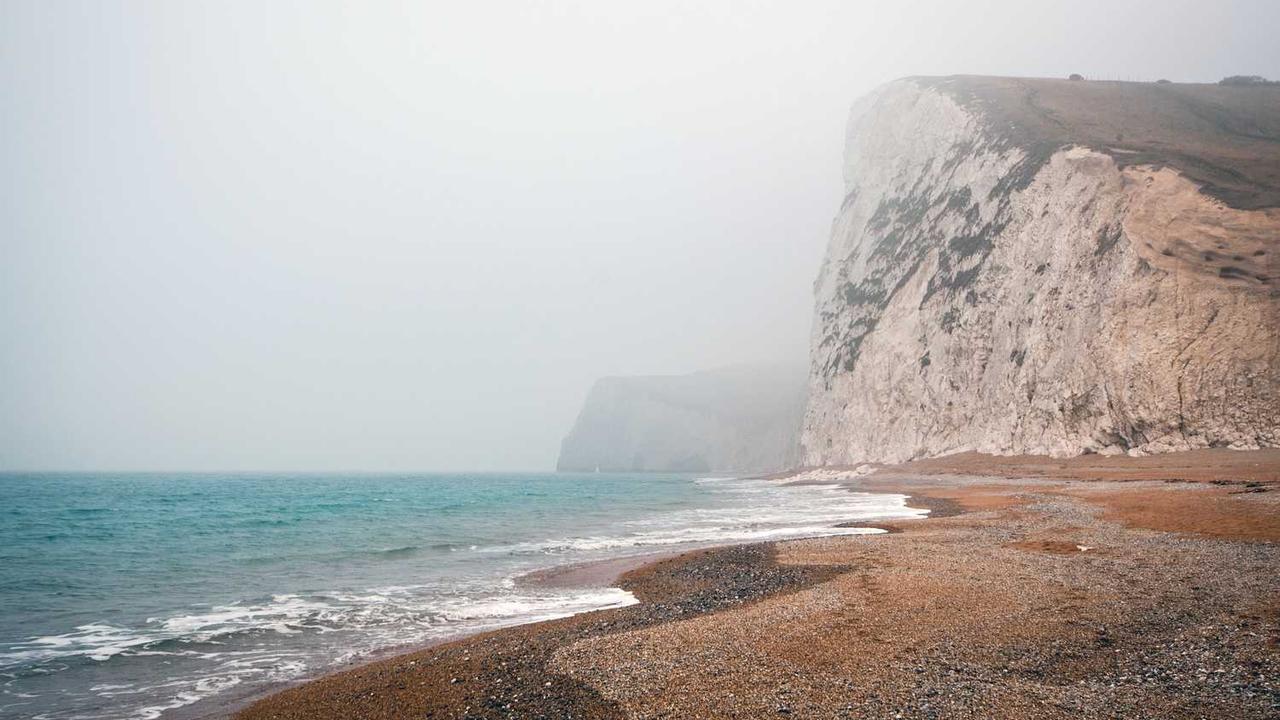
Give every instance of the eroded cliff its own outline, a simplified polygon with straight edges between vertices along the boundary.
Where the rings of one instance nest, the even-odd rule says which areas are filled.
[[[985,78],[897,80],[858,102],[850,117],[846,150],[846,192],[818,280],[807,407],[801,441],[806,465],[899,460],[969,450],[1003,454],[1147,453],[1210,446],[1249,448],[1280,445],[1280,208],[1280,89]]]
[[[794,466],[798,459],[798,432],[804,406],[804,373],[802,368],[777,367],[735,367],[676,376],[618,377],[602,378],[593,385],[575,425],[562,444],[557,470],[567,471],[757,472],[779,470]]]

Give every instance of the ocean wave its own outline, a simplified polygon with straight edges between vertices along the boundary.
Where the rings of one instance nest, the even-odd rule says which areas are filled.
[[[151,617],[135,628],[98,622],[80,625],[65,633],[39,636],[0,649],[0,667],[38,664],[57,659],[81,657],[100,662],[116,656],[183,652],[193,644],[219,642],[236,635],[269,633],[284,635],[358,628],[436,628],[471,620],[541,615],[562,609],[614,605],[619,597],[533,597],[513,595],[503,596],[472,591],[452,594],[438,587],[395,586],[358,591],[275,595],[257,602],[244,601],[160,617]],[[928,512],[907,507],[905,496],[853,493],[832,484],[784,488],[765,481],[710,477],[695,480],[715,487],[715,491],[736,494],[738,501],[718,507],[674,511],[619,523],[626,532],[548,538],[469,549],[482,554],[533,555],[594,554],[650,548],[774,540],[820,535],[857,535],[880,531],[861,527],[835,527],[849,522],[894,517],[918,517]],[[423,550],[419,545],[402,545],[369,552],[373,557],[395,559],[415,555]],[[451,544],[432,544],[429,550],[462,549]]]
[[[521,543],[487,548],[488,552],[531,553],[557,554],[578,551],[591,551],[662,546],[695,545],[741,542],[755,542],[827,535],[855,535],[884,533],[882,529],[859,527],[834,527],[827,525],[810,525],[770,528],[740,528],[710,527],[668,531],[657,531],[626,536],[594,536],[553,539],[544,541]]]
[[[397,534],[362,534],[359,541],[301,546],[237,541],[229,554],[219,546],[196,560],[222,564],[231,572],[266,581],[235,586],[292,590],[203,605],[164,605],[162,591],[134,623],[118,620],[124,615],[78,615],[89,622],[13,642],[13,633],[0,646],[0,673],[17,683],[12,689],[38,687],[50,703],[49,688],[71,687],[72,678],[93,678],[76,689],[79,697],[59,696],[53,718],[89,717],[149,720],[240,686],[293,679],[380,651],[465,633],[633,604],[637,598],[619,588],[563,589],[530,587],[511,578],[550,564],[632,555],[646,551],[824,535],[856,535],[882,531],[855,525],[881,518],[923,516],[927,511],[908,508],[905,496],[855,493],[835,484],[797,487],[733,477],[676,478],[643,493],[646,511],[611,508],[608,493],[599,493],[601,508],[582,518],[554,510],[530,518],[498,515],[497,525],[469,524],[468,515],[439,527],[427,526],[437,508],[412,519],[428,529],[403,524]],[[249,525],[291,524],[326,503],[312,503],[294,512],[226,515],[238,532]],[[329,582],[348,586],[325,589],[314,578]],[[38,533],[59,533],[57,527],[41,526]],[[243,538],[274,537],[249,533]]]
[[[422,549],[418,546],[414,545],[407,545],[398,547],[384,549],[376,551],[372,554],[382,558],[391,559],[406,557],[417,553]]]
[[[13,676],[64,671],[75,658],[105,663],[115,658],[154,655],[179,655],[200,660],[183,673],[165,676],[161,682],[99,683],[88,688],[88,695],[102,699],[113,708],[108,714],[82,716],[152,720],[247,682],[277,682],[293,680],[308,672],[316,660],[311,649],[258,642],[230,643],[232,636],[257,632],[300,632],[324,624],[353,633],[340,643],[345,653],[320,661],[323,667],[345,662],[381,648],[418,643],[455,633],[479,632],[515,624],[553,619],[588,611],[621,607],[639,602],[631,593],[614,587],[581,591],[507,592],[449,597],[428,586],[390,586],[357,593],[329,593],[313,598],[279,594],[266,603],[224,606],[204,612],[149,619],[143,627],[128,628],[99,623],[80,626],[70,633],[34,638],[0,656],[0,665],[17,662],[27,668]],[[201,649],[160,650],[193,644]]]
[[[202,652],[189,646],[221,642],[240,635],[271,633],[286,635],[312,631],[402,629],[407,635],[424,634],[473,621],[511,622],[562,616],[593,609],[624,606],[636,601],[629,592],[614,588],[575,592],[569,591],[538,594],[507,592],[447,596],[428,586],[392,586],[359,592],[331,592],[313,596],[275,595],[268,602],[222,605],[200,612],[148,618],[140,627],[123,627],[100,622],[82,625],[67,633],[34,637],[8,647],[0,656],[0,667],[30,665],[79,657],[102,663],[118,656],[193,654],[210,659],[224,657],[227,653],[218,650]]]
[[[554,538],[482,547],[481,552],[500,554],[563,554],[685,545],[689,546],[789,539],[825,535],[854,535],[879,533],[883,530],[845,525],[884,519],[922,517],[928,514],[928,510],[908,507],[906,495],[855,493],[839,485],[781,486],[766,481],[735,478],[698,478],[693,482],[715,486],[716,491],[735,495],[741,501],[718,507],[689,509],[619,523],[630,530],[626,533]]]

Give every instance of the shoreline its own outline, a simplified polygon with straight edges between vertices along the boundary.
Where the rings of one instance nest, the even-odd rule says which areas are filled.
[[[372,716],[364,712],[378,693],[359,690],[374,676],[373,686],[386,686],[387,681],[413,668],[432,675],[438,688],[450,690],[465,685],[463,689],[425,700],[445,702],[424,714],[420,707],[403,717],[454,717],[457,710],[464,716],[489,717],[494,710],[504,717],[613,717],[611,705],[577,683],[555,679],[544,667],[548,649],[555,650],[556,640],[588,637],[693,617],[748,603],[779,592],[806,587],[830,574],[805,568],[795,572],[776,566],[768,560],[775,542],[734,544],[667,553],[627,569],[616,577],[618,586],[635,593],[640,602],[626,607],[584,612],[562,618],[520,624],[458,638],[331,673],[267,695],[231,716],[239,719],[259,717],[402,717],[396,707],[384,707]],[[545,704],[535,709],[515,708],[493,696],[476,696],[474,687],[486,692],[506,692],[518,700],[521,689]],[[322,696],[311,695],[316,686],[329,686]],[[413,691],[408,684],[396,683],[397,690]],[[694,593],[685,592],[691,584],[698,587]],[[335,697],[346,698],[350,703],[334,702]],[[353,692],[348,681],[357,677]],[[475,707],[466,698],[478,697]]]
[[[334,667],[325,668],[318,672],[245,690],[241,693],[231,692],[216,698],[219,702],[208,702],[177,708],[161,717],[177,720],[223,720],[237,716],[256,702],[292,688],[303,686],[326,677],[401,656],[418,653],[485,634],[562,619],[556,618],[551,620],[531,620],[482,631],[460,629],[455,633],[419,643],[383,647]],[[567,563],[539,569],[514,577],[514,582],[535,587],[582,589],[613,587],[627,572],[695,550],[645,553],[633,556]]]
[[[888,533],[732,545],[688,551],[645,562],[639,557],[609,561],[640,604],[489,631],[342,670],[261,698],[234,715],[238,718],[613,717],[628,715],[854,717],[904,708],[920,717],[972,716],[980,707],[990,717],[1015,717],[1034,708],[1044,717],[1078,717],[1082,710],[1125,706],[1141,717],[1142,708],[1116,695],[1118,687],[1177,718],[1227,708],[1237,717],[1266,717],[1280,706],[1280,603],[1275,568],[1280,566],[1280,452],[1240,453],[1234,458],[1255,468],[1242,478],[1216,454],[1178,458],[1172,463],[1141,463],[1148,477],[1079,479],[1072,462],[1043,461],[1067,467],[1019,479],[995,471],[973,474],[978,458],[959,458],[942,467],[900,466],[841,482],[851,490],[908,494],[914,507],[930,506],[933,524],[912,519],[861,523]],[[1223,687],[1200,681],[1199,668],[1166,670],[1184,682],[1133,685],[1132,675],[1113,671],[1121,653],[1137,653],[1147,665],[1169,664],[1155,654],[1160,644],[1199,646],[1210,640],[1184,635],[1192,620],[1215,613],[1213,627],[1231,627],[1230,638],[1210,637],[1219,664],[1209,674],[1233,679]],[[992,656],[1017,671],[1016,683],[956,681],[956,666],[984,675],[995,670]],[[605,576],[607,569],[583,567],[549,571],[539,582]],[[776,675],[776,664],[800,667],[817,658],[820,666],[787,678]],[[799,702],[795,686],[843,676],[845,685],[811,687]],[[1178,520],[1173,528],[1146,527],[1162,513]],[[1130,507],[1135,492],[1145,496],[1146,516]],[[937,662],[939,653],[966,655],[965,663]],[[969,688],[958,701],[939,700],[958,687]],[[1188,553],[1199,560],[1193,568],[1176,561]],[[916,638],[915,645],[900,646],[897,635]],[[919,656],[906,671],[902,653]],[[1117,474],[1131,473],[1133,465],[1118,463]],[[955,645],[966,637],[977,650]]]
[[[422,642],[382,647],[336,666],[323,668],[314,673],[255,687],[246,687],[240,694],[232,691],[197,704],[176,708],[162,716],[174,720],[223,720],[241,717],[241,713],[257,703],[273,696],[326,678],[399,657],[416,654],[485,635],[556,622],[588,614],[613,611],[608,608],[579,612],[559,618],[519,620],[510,624],[486,630],[460,629],[454,633]],[[689,546],[678,549],[659,549],[611,558],[567,562],[533,570],[513,577],[515,584],[535,588],[584,590],[614,588],[630,590],[621,583],[629,575],[667,561],[676,561],[688,555],[751,546],[771,546],[778,541],[731,541]],[[854,527],[882,530],[886,533],[899,532],[900,528],[892,523],[901,520],[918,520],[934,516],[929,514],[911,518],[896,518],[891,521],[876,520],[843,522],[832,525],[831,530]],[[949,501],[940,500],[929,504],[917,503],[919,509],[948,506]],[[836,482],[822,484],[840,486],[847,490],[858,491]],[[861,537],[834,533],[838,537]]]
[[[593,588],[616,587],[620,579],[629,572],[663,560],[676,557],[693,549],[657,551],[619,557],[566,563],[536,570],[518,576],[514,579],[517,585],[552,588]]]
[[[456,633],[421,642],[383,647],[336,666],[322,669],[315,673],[246,689],[240,693],[231,692],[194,705],[176,708],[161,717],[176,720],[224,720],[237,717],[255,703],[279,693],[331,676],[397,657],[419,653],[479,636],[568,618],[592,612],[609,612],[605,609],[582,612],[560,618],[520,621],[489,630],[459,629]],[[732,547],[738,544],[731,544],[667,551],[656,551],[623,557],[564,563],[534,570],[514,577],[516,584],[557,589],[588,589],[617,587],[622,578],[629,573],[665,560],[677,558],[688,553]]]

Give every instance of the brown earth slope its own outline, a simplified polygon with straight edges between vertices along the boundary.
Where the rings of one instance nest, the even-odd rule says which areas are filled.
[[[979,108],[1005,127],[1010,139],[1023,146],[1080,144],[1111,155],[1121,166],[1151,165],[1173,167],[1198,184],[1209,194],[1238,209],[1280,207],[1280,86],[1243,87],[1202,84],[1123,82],[969,76],[916,79],[948,92],[964,105]]]

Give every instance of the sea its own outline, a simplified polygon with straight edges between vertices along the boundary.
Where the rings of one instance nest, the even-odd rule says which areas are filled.
[[[635,603],[633,595],[619,588],[557,588],[520,581],[529,572],[561,565],[718,544],[878,531],[838,524],[923,515],[899,495],[857,493],[834,485],[786,486],[770,480],[673,474],[191,474],[8,474],[0,474],[0,718],[83,720],[214,717],[226,713],[235,700],[384,653],[483,630]]]

